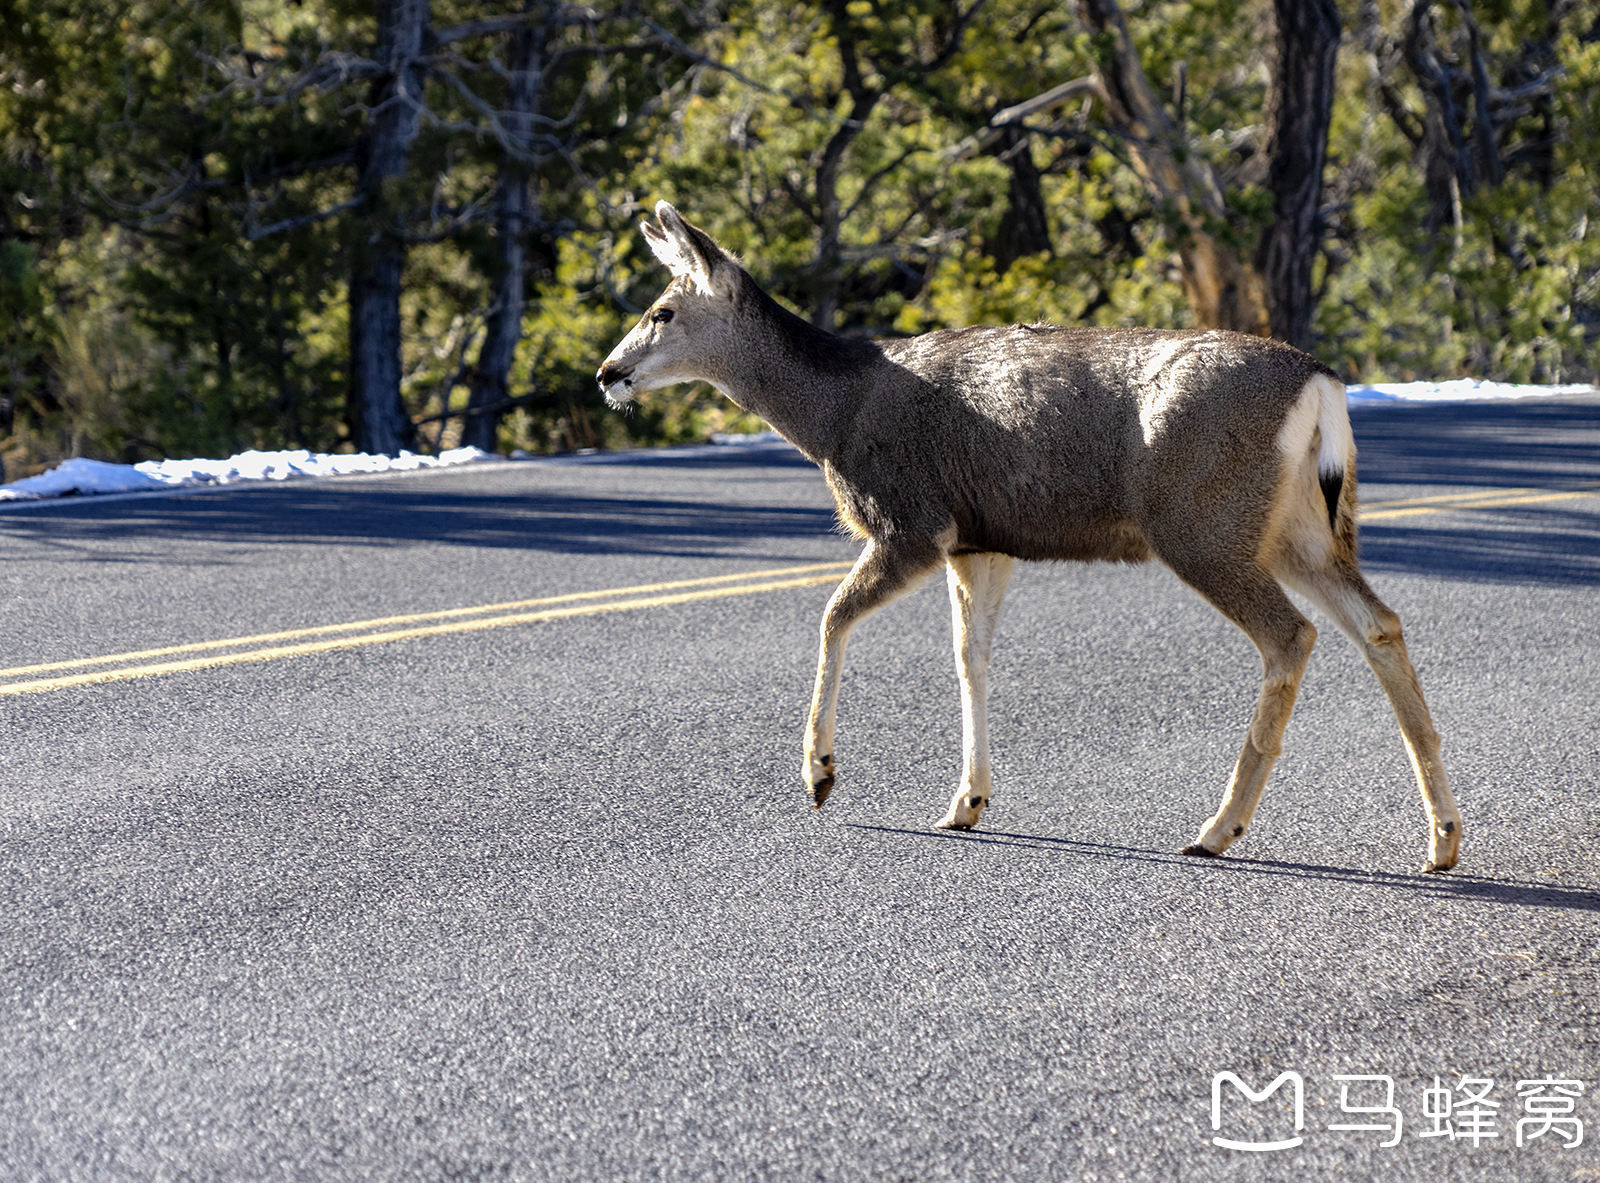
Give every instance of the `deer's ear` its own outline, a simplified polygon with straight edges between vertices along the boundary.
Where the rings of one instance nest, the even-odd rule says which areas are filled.
[[[641,224],[651,250],[675,277],[686,277],[702,292],[709,295],[731,295],[736,264],[709,236],[683,219],[669,203],[662,201],[655,207],[659,225],[645,222]]]

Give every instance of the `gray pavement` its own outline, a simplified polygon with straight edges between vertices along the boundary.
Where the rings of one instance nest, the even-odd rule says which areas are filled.
[[[820,814],[805,809],[799,747],[825,585],[703,599],[0,698],[0,1178],[21,1180],[706,1179],[1600,1179],[1600,709],[1600,400],[1358,411],[1368,574],[1403,619],[1467,823],[1460,869],[1423,877],[1424,819],[1391,713],[1351,645],[1325,628],[1253,831],[1222,860],[1176,855],[1215,806],[1250,713],[1259,663],[1245,638],[1159,567],[1024,566],[1007,601],[990,684],[998,793],[980,832],[930,830],[955,784],[960,730],[945,594],[937,584],[886,609],[852,639],[841,706],[838,789]],[[852,559],[817,473],[792,453],[700,450],[0,511],[0,665],[11,668],[256,634]],[[1287,1070],[1304,1081],[1304,1129],[1293,1131],[1288,1087],[1255,1104],[1225,1085],[1220,1130],[1212,1129],[1212,1081],[1226,1070],[1258,1091]],[[1266,1153],[1219,1148],[1215,1138],[1300,1145]],[[1446,1096],[1461,1137],[1428,1134]]]

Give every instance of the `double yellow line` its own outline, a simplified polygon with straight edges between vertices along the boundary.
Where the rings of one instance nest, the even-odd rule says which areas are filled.
[[[852,563],[830,562],[732,575],[700,578],[381,618],[25,666],[0,671],[0,698],[373,645],[430,637],[814,586],[835,582]],[[1535,489],[1508,489],[1373,503],[1360,512],[1362,522],[1418,515],[1558,501],[1600,495],[1600,485],[1560,492]]]
[[[836,582],[852,563],[831,562],[748,573],[643,585],[407,615],[186,644],[100,657],[75,659],[0,670],[0,698],[77,687],[422,638],[806,587]],[[181,654],[204,654],[151,664],[150,659],[176,657]]]
[[[1529,488],[1485,490],[1474,493],[1378,502],[1359,511],[1358,520],[1364,522],[1425,514],[1522,505],[1596,496],[1600,491],[1600,484],[1559,492]]]

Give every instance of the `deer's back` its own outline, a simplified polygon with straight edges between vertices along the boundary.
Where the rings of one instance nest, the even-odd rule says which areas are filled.
[[[894,529],[940,531],[955,523],[958,549],[1006,553],[1027,559],[1144,559],[1151,552],[1147,529],[1178,514],[1227,515],[1231,503],[1264,505],[1280,475],[1275,442],[1285,414],[1312,375],[1331,372],[1307,355],[1280,343],[1234,333],[1012,326],[949,330],[880,344],[884,364],[863,397],[850,430],[827,470],[845,518],[868,534]]]

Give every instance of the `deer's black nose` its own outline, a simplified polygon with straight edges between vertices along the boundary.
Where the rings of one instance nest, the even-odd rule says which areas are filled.
[[[597,374],[597,381],[603,389],[627,378],[633,371],[633,367],[625,367],[617,366],[608,361],[601,366]]]

